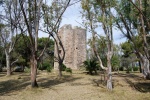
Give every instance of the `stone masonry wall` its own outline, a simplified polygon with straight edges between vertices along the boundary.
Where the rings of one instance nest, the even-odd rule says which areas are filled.
[[[83,63],[86,59],[86,30],[78,27],[73,27],[70,25],[65,25],[59,30],[58,34],[61,39],[62,42],[65,50],[65,58],[63,63],[68,67],[72,69],[79,69],[79,68]],[[58,62],[54,62],[54,69],[58,69]],[[57,58],[57,49],[55,45],[55,49],[54,54]]]

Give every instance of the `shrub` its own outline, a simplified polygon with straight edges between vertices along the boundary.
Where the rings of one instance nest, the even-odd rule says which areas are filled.
[[[46,68],[47,72],[51,72],[52,71],[52,67],[50,66],[51,65],[47,66],[47,70]]]
[[[51,72],[52,68],[51,64],[48,62],[43,62],[42,65],[41,65],[37,68],[40,70],[47,70],[47,72]]]
[[[94,59],[90,59],[92,60],[88,60],[84,61],[84,65],[89,74],[92,75],[94,70],[95,74],[97,74],[98,64],[96,60]]]
[[[65,64],[62,64],[61,71],[65,71],[67,67],[66,66]]]
[[[133,68],[133,71],[138,71],[138,68],[140,67],[135,66],[127,68],[127,71],[132,71]]]
[[[71,73],[72,75],[72,69],[70,68],[66,68],[65,71]]]
[[[26,67],[25,66],[24,72],[26,73],[30,73],[30,68]]]
[[[139,67],[135,66],[133,67],[133,71],[138,71]]]

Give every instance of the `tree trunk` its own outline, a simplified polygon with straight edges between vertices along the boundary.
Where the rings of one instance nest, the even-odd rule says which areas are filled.
[[[131,72],[134,72],[133,67],[134,65],[132,61]]]
[[[149,64],[149,60],[145,57],[140,57],[142,58],[140,62],[141,62],[141,67],[142,73],[144,77],[145,78],[150,79],[150,75]]]
[[[143,72],[143,76],[144,74],[146,79],[150,79],[150,75],[149,64],[149,60],[145,58],[144,60],[143,67],[144,65]]]
[[[138,60],[139,64],[139,69],[140,73],[142,73],[141,64],[140,60],[139,62]]]
[[[59,60],[58,72],[58,77],[61,78],[62,76],[62,64],[64,64],[60,61]]]
[[[31,86],[32,88],[37,87],[38,87],[37,80],[36,82],[37,69],[37,58],[36,60],[35,55],[32,55],[31,60],[30,58],[31,68]]]
[[[107,59],[107,68],[108,66],[107,73],[107,89],[111,91],[112,91],[112,74],[111,61],[111,54],[112,53],[108,52]]]
[[[11,75],[11,71],[10,60],[10,55],[5,49],[6,61],[7,72],[7,76],[10,76]]]

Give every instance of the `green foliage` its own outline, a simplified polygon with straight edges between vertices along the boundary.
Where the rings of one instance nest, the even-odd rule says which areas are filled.
[[[122,56],[127,57],[129,57],[133,50],[131,43],[128,41],[126,43],[125,41],[122,45],[121,43],[121,47],[123,51],[124,55]]]
[[[1,50],[0,57],[0,67],[1,67],[5,66],[6,62],[5,58],[6,60],[6,58],[3,47],[1,45],[0,48],[0,52]]]
[[[39,65],[39,70],[48,70],[46,71],[51,72],[52,68],[51,64],[49,63],[51,62],[43,62],[43,63]]]
[[[72,75],[72,69],[70,68],[66,68],[65,71],[71,73]]]
[[[66,66],[65,64],[62,64],[61,71],[65,71],[67,67]]]
[[[51,65],[47,66],[47,70],[46,68],[47,72],[51,72],[52,70],[52,66]]]
[[[18,38],[17,42],[16,42],[13,54],[13,58],[15,59],[17,58],[20,60],[16,63],[19,65],[23,65],[22,64],[25,66],[29,66],[28,62],[29,62],[30,53],[29,42],[28,36],[22,35],[24,34],[18,34],[20,35],[16,35],[18,36],[13,38]]]
[[[132,71],[133,68],[133,71],[138,71],[139,67],[135,66],[131,67],[129,67],[129,71]]]
[[[16,63],[19,65],[23,65],[22,64],[26,66],[30,66],[28,64],[30,56],[31,51],[30,53],[29,37],[22,34],[20,34],[16,36],[19,37],[17,42],[16,43],[14,51],[12,54],[13,54],[13,59],[19,58],[18,59],[20,60]],[[38,38],[38,49],[37,56],[40,55],[40,54],[44,48],[47,43],[47,45],[46,49],[42,57],[40,62],[43,62],[43,60],[47,62],[49,61],[51,65],[53,65],[54,59],[54,41],[52,39],[44,38]],[[47,69],[45,68],[43,69],[45,70]],[[42,71],[43,68],[41,68]],[[41,67],[40,65],[39,67]]]
[[[93,75],[93,70],[95,73],[96,74],[97,74],[97,70],[99,67],[97,61],[95,59],[92,59],[84,61],[84,65],[86,69],[90,75]]]
[[[120,60],[118,55],[113,55],[111,60],[112,70],[117,70],[117,69],[120,65]]]
[[[39,38],[38,41],[38,50],[43,50],[43,49],[45,45],[46,43],[47,45],[47,49],[52,50],[54,49],[54,41],[52,39],[46,38]]]
[[[133,67],[133,71],[138,71],[139,67],[135,66]]]
[[[31,69],[27,67],[25,67],[24,72],[26,73],[30,73],[31,71]]]

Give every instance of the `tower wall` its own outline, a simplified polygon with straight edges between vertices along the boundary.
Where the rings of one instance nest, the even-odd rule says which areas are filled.
[[[59,30],[58,34],[61,39],[63,45],[65,50],[65,58],[63,63],[68,67],[72,69],[79,69],[79,68],[83,63],[86,59],[86,30],[78,27],[73,27],[73,29],[71,25],[65,25]],[[54,69],[58,69],[58,62],[54,62]],[[55,44],[55,49],[54,54],[57,58],[57,49]]]

